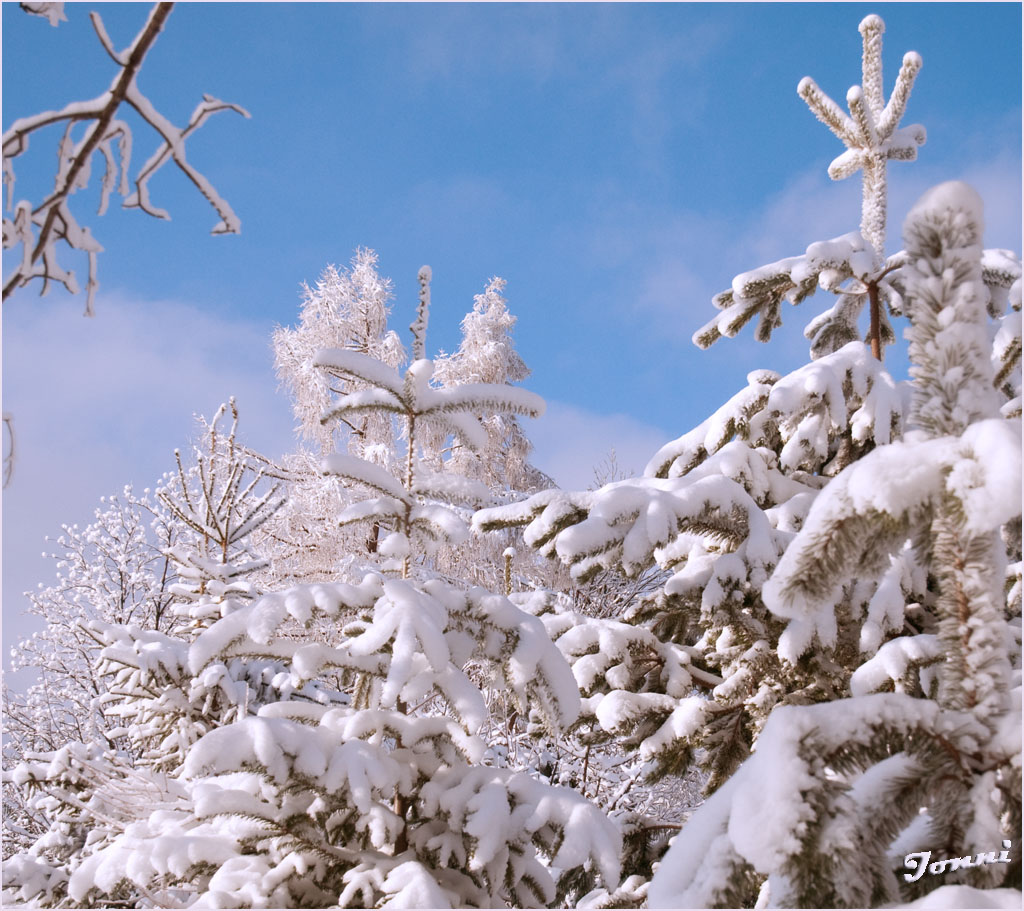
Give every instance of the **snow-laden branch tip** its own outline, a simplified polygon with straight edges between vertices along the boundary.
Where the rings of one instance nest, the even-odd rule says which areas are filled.
[[[35,3],[27,2],[22,2],[18,5],[27,13],[47,19],[52,27],[57,27],[60,22],[66,22],[67,18],[64,12],[65,3],[61,2],[39,2]]]
[[[882,72],[882,36],[884,24],[878,15],[869,15],[859,25],[863,40],[862,85],[850,87],[846,97],[850,112],[849,116],[807,76],[801,80],[797,91],[811,110],[848,148],[829,165],[828,174],[834,181],[851,176],[859,170],[863,172],[863,202],[861,232],[873,249],[880,262],[883,258],[886,217],[886,162],[891,159],[908,161],[916,159],[918,147],[926,141],[925,128],[917,124],[898,129],[916,77],[922,65],[921,56],[915,52],[905,54],[892,94],[886,104],[884,98]]]
[[[107,90],[91,100],[74,102],[57,111],[47,111],[15,121],[3,134],[3,178],[6,190],[6,208],[12,215],[3,219],[3,249],[22,247],[20,262],[4,280],[3,299],[39,277],[44,295],[54,280],[74,294],[81,290],[73,272],[59,266],[56,247],[59,241],[88,255],[88,270],[86,315],[92,315],[96,289],[96,254],[103,250],[88,228],[80,226],[70,211],[68,200],[73,193],[88,186],[93,154],[99,151],[105,163],[98,214],[105,214],[112,191],[124,197],[124,208],[138,208],[157,218],[170,218],[167,212],[150,202],[148,185],[152,176],[171,159],[214,208],[220,219],[213,229],[213,234],[240,233],[240,219],[210,181],[186,160],[185,141],[215,113],[230,109],[248,118],[250,114],[241,107],[205,94],[184,127],[178,128],[157,110],[136,84],[143,61],[163,27],[174,3],[158,3],[153,7],[142,30],[124,51],[116,51],[99,15],[91,12],[92,24],[105,51],[120,69]],[[58,122],[66,125],[58,147],[58,164],[54,191],[38,204],[16,199],[13,160],[28,150],[31,133]],[[135,189],[129,193],[129,177],[133,141],[131,128],[116,116],[123,102],[136,111],[160,136],[159,145],[132,180]],[[53,25],[63,17],[63,4],[21,4],[27,11],[48,17]],[[87,126],[77,139],[72,135],[79,122]]]

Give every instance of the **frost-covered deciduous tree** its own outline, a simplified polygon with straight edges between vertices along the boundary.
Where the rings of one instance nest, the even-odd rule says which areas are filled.
[[[315,362],[337,379],[359,378],[363,385],[333,401],[325,420],[352,420],[381,410],[398,418],[406,451],[394,472],[350,453],[328,455],[323,467],[369,493],[343,516],[345,521],[378,522],[383,530],[380,552],[391,564],[355,583],[320,583],[271,592],[247,604],[233,603],[184,650],[169,638],[145,637],[134,648],[139,666],[177,665],[201,685],[213,685],[238,665],[274,666],[274,697],[265,699],[236,676],[237,714],[187,748],[172,798],[66,865],[54,895],[69,904],[104,904],[138,894],[158,904],[349,907],[538,906],[555,901],[558,872],[593,866],[609,890],[619,882],[619,832],[603,813],[574,791],[488,760],[486,686],[503,690],[523,715],[532,710],[552,734],[574,722],[580,698],[571,670],[538,619],[498,594],[432,577],[425,554],[469,536],[461,506],[489,495],[484,484],[428,467],[418,444],[420,432],[438,424],[476,450],[488,443],[481,414],[537,414],[544,405],[534,394],[503,384],[430,385],[433,363],[424,357],[429,298],[429,270],[422,270],[419,314],[413,328],[413,361],[403,373],[363,352],[336,348],[319,351]],[[37,868],[20,854],[10,866],[22,898],[47,898],[47,878],[32,875]],[[319,616],[335,620],[341,632],[326,641],[316,635]],[[130,643],[112,642],[103,657],[115,661]],[[44,773],[25,767],[23,778]]]
[[[159,219],[170,216],[149,199],[149,181],[162,166],[172,160],[214,208],[220,219],[213,234],[239,233],[240,220],[206,177],[186,159],[186,141],[213,114],[228,109],[249,117],[245,109],[205,94],[184,127],[177,127],[156,109],[137,84],[140,70],[175,4],[159,2],[153,6],[142,29],[125,50],[116,50],[97,12],[89,14],[99,42],[119,69],[107,90],[91,100],[72,102],[60,109],[17,119],[3,134],[3,178],[6,189],[6,210],[11,214],[3,218],[3,249],[21,248],[21,260],[4,279],[3,298],[36,279],[42,279],[44,294],[55,281],[74,294],[81,289],[73,271],[65,269],[57,259],[60,242],[87,255],[88,269],[86,315],[91,315],[98,283],[96,276],[97,255],[103,248],[87,227],[81,225],[71,210],[70,196],[88,186],[95,157],[101,154],[104,166],[98,214],[105,213],[112,192],[124,197],[125,208],[137,208]],[[53,191],[39,202],[15,198],[14,160],[26,152],[33,133],[55,124],[65,125],[57,150],[57,171]],[[118,114],[123,104],[132,109],[159,135],[158,147],[130,180],[133,130]],[[21,4],[30,12],[47,17],[53,26],[66,19],[61,3]]]
[[[373,251],[362,247],[356,251],[348,270],[331,265],[326,268],[313,289],[305,284],[298,325],[294,328],[277,328],[273,335],[275,366],[279,380],[289,393],[300,436],[316,446],[318,458],[341,449],[388,468],[387,458],[394,449],[392,421],[388,415],[365,414],[352,421],[322,422],[321,418],[337,394],[365,387],[358,379],[351,379],[341,384],[313,364],[316,353],[321,349],[336,348],[354,351],[378,360],[396,369],[405,362],[407,355],[398,335],[387,327],[393,294],[391,281],[377,272],[378,255]]]
[[[181,530],[165,519],[146,493],[138,497],[129,486],[118,496],[104,497],[87,527],[67,526],[57,541],[57,582],[26,594],[30,604],[28,613],[43,625],[39,631],[12,647],[12,669],[35,673],[35,680],[22,690],[3,682],[4,733],[3,838],[4,857],[27,849],[50,829],[51,816],[46,809],[35,806],[29,794],[6,776],[27,756],[50,753],[71,742],[94,742],[102,752],[124,744],[117,736],[120,720],[108,714],[99,700],[106,686],[94,665],[101,647],[89,625],[97,620],[136,624],[143,629],[168,630],[173,623],[171,586],[175,580],[173,566],[164,552]]]
[[[260,592],[250,578],[269,564],[253,552],[252,536],[285,505],[285,498],[277,496],[281,484],[269,482],[262,462],[250,458],[237,439],[238,411],[234,398],[219,408],[211,422],[200,417],[203,432],[200,441],[194,445],[188,470],[183,466],[180,451],[175,451],[177,473],[155,493],[171,518],[185,528],[177,544],[168,550],[180,581],[171,589],[178,599],[191,605],[186,611],[196,625],[202,625],[214,616],[220,616],[220,606],[226,599],[249,600]],[[231,423],[227,430],[220,424],[230,409]]]
[[[1001,418],[991,361],[981,260],[982,215],[979,197],[964,184],[945,184],[927,193],[908,216],[904,231],[909,261],[904,271],[914,394],[907,434],[848,467],[822,491],[763,592],[768,609],[788,623],[778,648],[784,660],[796,663],[813,648],[834,649],[844,590],[856,579],[875,579],[880,589],[908,548],[929,578],[929,598],[908,625],[900,601],[889,602],[899,615],[887,619],[906,633],[890,640],[858,667],[851,681],[852,698],[813,706],[790,706],[772,713],[751,759],[690,819],[651,886],[652,906],[733,905],[755,898],[759,884],[767,906],[864,907],[958,881],[981,887],[1020,886],[1020,844],[1000,862],[994,853],[1018,836],[1021,823],[1021,765],[1019,616],[1009,617],[1003,581],[1007,559],[1000,529],[1020,522],[1021,452],[1019,421]],[[957,859],[940,878],[921,875],[931,856]]]
[[[473,308],[462,321],[462,338],[459,348],[452,355],[443,355],[435,360],[434,380],[443,388],[472,383],[515,384],[527,379],[530,371],[514,347],[511,333],[518,319],[509,312],[503,293],[507,282],[496,276],[491,279],[483,293],[475,296]],[[438,441],[436,458],[461,474],[484,482],[494,492],[526,493],[552,486],[553,481],[528,462],[532,445],[514,414],[495,413],[484,416],[483,424],[487,434],[487,445],[478,453],[460,445],[446,453],[447,437]]]
[[[481,414],[487,442],[476,451],[442,426],[427,427],[423,437],[427,462],[436,470],[452,471],[485,485],[495,501],[508,502],[554,485],[554,481],[529,462],[532,446],[516,415],[497,412]],[[487,383],[512,386],[525,380],[531,373],[515,348],[511,332],[518,320],[509,310],[503,294],[507,282],[494,276],[481,294],[475,295],[473,307],[462,321],[462,340],[456,352],[437,357],[432,381],[442,389],[468,384]],[[438,569],[454,577],[469,580],[489,588],[499,588],[506,571],[513,575],[518,587],[552,586],[557,576],[522,545],[521,537],[515,529],[499,534],[474,535],[466,545],[443,550],[437,557]]]
[[[95,701],[105,688],[93,665],[100,647],[88,627],[94,621],[135,625],[141,629],[169,631],[173,624],[171,588],[177,577],[166,551],[175,544],[182,530],[163,515],[147,493],[137,496],[129,486],[119,495],[105,497],[94,513],[94,521],[83,529],[66,525],[56,543],[60,553],[51,554],[57,561],[58,580],[53,584],[28,593],[28,613],[42,623],[40,631],[19,642],[12,650],[12,669],[34,669],[38,679],[22,693],[5,690],[5,759],[37,751],[54,750],[71,740],[109,739],[110,728],[117,726]]]
[[[337,380],[314,366],[316,352],[328,348],[353,350],[398,369],[408,357],[398,335],[387,327],[392,298],[392,282],[378,273],[376,252],[358,248],[348,269],[327,266],[314,288],[304,285],[298,326],[276,329],[273,338],[277,376],[291,398],[297,433],[306,445],[284,458],[282,464],[266,468],[288,484],[288,503],[261,535],[264,548],[273,558],[273,578],[280,583],[336,579],[357,554],[376,554],[380,528],[372,526],[362,540],[349,531],[339,531],[335,517],[351,500],[350,491],[341,479],[322,476],[320,462],[324,455],[342,450],[389,469],[398,457],[394,421],[389,414],[361,414],[350,421],[324,422],[320,420],[335,395],[364,388],[358,379]]]

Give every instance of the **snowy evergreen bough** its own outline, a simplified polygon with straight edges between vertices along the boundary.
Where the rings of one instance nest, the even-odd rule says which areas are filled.
[[[685,654],[690,678],[681,685],[705,691],[687,696],[687,708],[674,712],[680,684],[669,661],[655,660],[639,678],[620,677],[607,692],[621,691],[633,710],[619,719],[606,708],[606,732],[640,746],[642,754],[656,761],[655,774],[676,773],[689,767],[696,750],[710,790],[726,779],[746,756],[767,716],[780,701],[802,704],[841,696],[852,668],[840,656],[812,654],[796,666],[781,661],[774,647],[785,627],[764,605],[760,591],[828,478],[902,431],[906,397],[862,343],[855,342],[784,377],[766,370],[750,373],[748,386],[695,429],[662,448],[650,461],[642,478],[621,480],[589,492],[546,491],[514,506],[480,511],[474,520],[481,529],[525,524],[525,542],[569,565],[574,578],[584,580],[603,571],[616,571],[635,577],[655,565],[667,574],[660,590],[635,602],[622,619],[650,630],[660,642]],[[844,650],[856,657],[858,629],[845,632]],[[642,711],[640,693],[649,693],[649,709]]]

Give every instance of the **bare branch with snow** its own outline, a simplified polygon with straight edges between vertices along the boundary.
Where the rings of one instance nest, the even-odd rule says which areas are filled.
[[[185,142],[212,114],[228,109],[249,117],[247,110],[205,94],[184,128],[178,128],[159,112],[137,86],[138,72],[175,4],[158,2],[152,9],[144,26],[125,50],[117,53],[98,13],[89,14],[102,47],[121,69],[106,92],[91,100],[70,103],[58,111],[48,111],[16,120],[3,135],[3,178],[6,188],[8,217],[3,218],[3,249],[22,247],[21,261],[4,280],[3,299],[38,277],[43,280],[43,295],[55,280],[73,294],[81,290],[73,272],[59,266],[56,249],[59,241],[88,255],[88,269],[86,315],[92,315],[96,288],[96,256],[103,249],[87,227],[79,226],[67,203],[73,193],[88,186],[93,154],[99,151],[105,163],[98,214],[104,214],[113,191],[124,197],[124,208],[138,208],[157,218],[169,218],[168,213],[150,202],[148,184],[153,175],[171,158],[210,203],[220,218],[212,233],[240,233],[240,220],[206,177],[186,160]],[[30,135],[45,127],[62,122],[67,124],[58,148],[58,165],[54,191],[39,204],[14,199],[15,176],[12,161],[28,150]],[[129,193],[129,169],[133,142],[131,128],[116,116],[123,102],[133,109],[158,132],[161,142],[133,179],[135,190]],[[62,7],[62,4],[21,4],[30,12],[53,19],[63,11],[38,10],[34,7]],[[88,125],[77,141],[71,134],[80,122]]]

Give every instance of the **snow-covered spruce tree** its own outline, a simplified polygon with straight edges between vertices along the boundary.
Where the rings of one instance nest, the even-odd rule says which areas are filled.
[[[189,749],[180,777],[189,800],[141,819],[70,872],[67,889],[69,903],[102,904],[136,887],[166,904],[188,902],[192,907],[259,906],[446,907],[538,906],[554,901],[558,872],[594,863],[609,889],[618,881],[619,833],[603,814],[571,789],[555,787],[530,774],[487,764],[481,731],[488,720],[481,680],[506,689],[524,715],[531,706],[553,731],[572,723],[580,704],[571,672],[539,622],[501,595],[429,577],[424,557],[434,547],[469,535],[457,506],[488,495],[484,485],[426,467],[416,441],[423,430],[439,422],[468,446],[487,444],[479,413],[537,414],[543,402],[521,388],[483,383],[438,389],[429,385],[433,364],[424,357],[429,271],[422,270],[420,308],[413,329],[413,361],[404,373],[362,352],[340,349],[321,350],[315,361],[340,379],[359,377],[366,386],[338,398],[324,419],[352,419],[380,409],[399,417],[407,449],[398,474],[357,456],[336,453],[324,459],[324,470],[371,491],[371,499],[351,505],[342,520],[380,523],[382,556],[392,562],[385,573],[369,573],[360,583],[320,583],[269,594],[229,612],[198,635],[188,651],[188,670],[197,680],[232,661],[275,660],[295,689],[247,716],[208,733]],[[347,621],[340,636],[328,643],[302,634],[321,615]]]
[[[187,471],[183,466],[179,449],[174,452],[178,471],[155,494],[171,517],[186,528],[178,543],[168,550],[180,581],[171,588],[180,601],[175,613],[190,617],[192,628],[208,625],[211,618],[219,616],[228,597],[234,602],[250,600],[261,593],[250,577],[267,567],[269,561],[253,554],[251,537],[286,504],[284,498],[277,496],[281,484],[268,482],[263,463],[252,459],[237,439],[238,411],[234,398],[219,407],[211,422],[200,417],[201,438],[192,448],[192,461]],[[231,426],[226,432],[220,423],[230,410]]]
[[[759,593],[823,484],[859,452],[892,439],[902,426],[903,395],[863,344],[855,342],[783,378],[766,370],[751,373],[748,386],[700,425],[656,454],[642,477],[613,482],[593,492],[544,491],[519,504],[480,511],[474,520],[481,529],[525,524],[525,542],[570,566],[573,577],[582,581],[611,570],[635,578],[657,565],[668,577],[659,591],[636,602],[609,631],[600,651],[621,657],[600,675],[577,673],[587,705],[583,718],[594,738],[614,738],[637,747],[659,775],[686,771],[696,747],[711,790],[727,778],[746,756],[761,725],[778,701],[815,702],[842,695],[848,673],[841,658],[814,655],[794,669],[781,661],[773,648],[784,627],[765,608]],[[594,647],[575,643],[576,633],[559,643],[572,661],[585,657]],[[858,639],[845,636],[843,647],[856,656]],[[681,661],[689,667],[683,676],[674,669]],[[634,627],[632,645],[623,627]]]
[[[984,308],[989,298],[981,270],[982,202],[970,188],[954,182],[929,191],[909,214],[904,230],[909,263],[904,270],[914,393],[909,429],[904,439],[872,452],[840,474],[819,496],[763,593],[770,610],[788,622],[779,646],[783,659],[794,662],[813,647],[834,648],[845,587],[855,578],[872,578],[881,586],[898,556],[910,547],[932,581],[933,596],[918,633],[894,638],[855,671],[851,698],[822,705],[778,708],[763,730],[756,753],[689,821],[651,885],[652,906],[733,905],[756,898],[759,883],[768,906],[865,907],[958,881],[981,887],[1020,886],[1020,844],[1000,863],[995,853],[1020,834],[1021,766],[1019,616],[1009,625],[1002,582],[1006,561],[1000,527],[1020,521],[1021,453],[1019,421],[1000,418]],[[952,864],[929,864],[930,857],[957,858]]]
[[[805,255],[737,277],[727,306],[736,306],[696,335],[697,344],[713,341],[719,328],[731,335],[763,305],[760,338],[768,339],[782,299],[803,300],[819,285],[840,292],[839,305],[811,323],[812,363],[783,378],[770,371],[753,371],[745,389],[694,430],[664,448],[650,462],[642,479],[620,481],[588,493],[545,492],[516,507],[484,511],[476,519],[480,529],[525,525],[527,542],[571,566],[574,577],[586,581],[612,569],[636,578],[656,564],[671,574],[660,594],[640,600],[623,618],[679,648],[690,664],[684,689],[668,655],[644,654],[638,643],[609,630],[586,637],[571,629],[580,623],[547,606],[541,616],[573,665],[586,701],[576,735],[595,744],[611,736],[653,762],[653,778],[687,769],[696,759],[710,793],[727,780],[748,754],[774,707],[822,702],[849,694],[851,674],[889,638],[918,630],[930,599],[927,570],[910,547],[895,555],[885,577],[852,580],[838,616],[834,647],[805,653],[794,665],[781,657],[777,647],[785,625],[764,604],[760,590],[820,491],[838,472],[878,446],[899,439],[909,407],[909,388],[892,380],[878,362],[888,318],[882,309],[873,321],[874,353],[856,339],[856,315],[865,304],[885,303],[893,314],[902,310],[904,252],[877,271],[861,234],[809,246]],[[1007,415],[1019,414],[1020,262],[1009,251],[983,251],[982,265],[990,316],[999,321],[993,353]],[[1020,534],[1012,522],[1003,530],[1011,565],[1006,585],[1010,604],[1020,601]],[[880,22],[872,16],[865,23],[865,71],[876,69]],[[611,655],[607,674],[593,673],[594,652]],[[865,191],[864,223],[883,183]],[[910,71],[904,72],[896,96],[909,90]],[[745,892],[741,877],[734,896]]]
[[[905,404],[896,385],[853,334],[834,327],[854,323],[868,293],[896,298],[882,275],[870,291],[868,281],[883,253],[855,233],[809,246],[805,254],[743,274],[714,303],[726,311],[693,336],[702,347],[725,335],[732,335],[759,313],[758,339],[767,340],[778,323],[782,299],[803,300],[820,285],[842,293],[827,331],[813,330],[812,363],[784,378],[767,369],[750,373],[747,386],[703,423],[656,454],[640,479],[625,479],[585,493],[543,492],[515,507],[486,511],[475,520],[482,529],[527,523],[526,542],[571,566],[573,577],[584,581],[610,569],[635,578],[656,564],[670,575],[661,591],[638,602],[624,617],[698,656],[707,695],[689,695],[668,686],[669,671],[648,667],[643,677],[584,690],[586,696],[630,694],[631,712],[592,716],[593,735],[626,737],[657,763],[656,775],[686,770],[697,746],[711,791],[726,779],[746,756],[761,725],[778,701],[815,702],[841,694],[844,682],[832,658],[794,670],[780,662],[772,647],[782,628],[761,603],[760,590],[826,479],[879,443],[886,443],[900,432]],[[893,97],[889,125],[909,157],[924,131],[896,131],[920,59],[909,54]],[[880,80],[880,21],[870,16],[863,24],[865,84]],[[885,198],[883,142],[877,135],[864,139],[881,158],[882,177],[865,186],[862,222],[872,223]],[[839,124],[843,115],[815,89],[811,96]],[[843,140],[856,147],[855,125],[847,117]],[[814,83],[803,80],[802,95]]]
[[[898,635],[917,604],[928,602],[927,574],[911,548],[898,553],[881,584],[869,578],[852,582],[838,618],[834,649],[807,653],[794,665],[781,659],[776,648],[784,626],[765,606],[760,591],[821,489],[846,466],[900,437],[909,405],[909,388],[893,381],[877,360],[886,337],[887,312],[902,312],[906,252],[884,260],[876,217],[884,208],[884,161],[910,155],[924,131],[895,129],[920,59],[908,54],[889,105],[879,111],[873,98],[880,95],[880,19],[871,15],[863,21],[865,89],[850,90],[852,116],[847,118],[807,80],[801,81],[801,93],[851,147],[831,169],[841,178],[859,161],[867,168],[862,218],[870,243],[859,233],[809,246],[805,254],[736,277],[732,289],[715,300],[727,310],[694,337],[701,346],[735,331],[760,312],[759,338],[766,340],[777,323],[782,300],[803,301],[818,285],[840,292],[839,303],[809,325],[813,361],[785,377],[765,370],[751,372],[747,386],[698,427],[663,448],[648,464],[644,478],[616,482],[591,493],[544,492],[514,507],[485,511],[476,518],[481,529],[526,524],[526,542],[570,565],[577,579],[613,569],[634,577],[656,564],[672,573],[660,594],[643,600],[624,618],[694,652],[690,660],[703,671],[711,699],[694,695],[677,704],[668,699],[666,676],[648,672],[642,680],[600,682],[607,692],[651,693],[646,706],[636,701],[630,714],[594,716],[594,729],[618,736],[628,733],[664,772],[687,767],[695,746],[711,790],[726,780],[748,753],[771,709],[780,703],[811,704],[847,694],[851,672],[889,636]],[[984,251],[981,268],[991,315],[1001,321],[994,346],[1008,415],[1019,409],[1020,262],[1008,251]],[[872,312],[872,349],[857,340],[856,316],[867,302]],[[1015,568],[1009,592],[1019,600],[1019,535],[1009,531],[1006,544]],[[1014,312],[1003,315],[1008,300]]]

